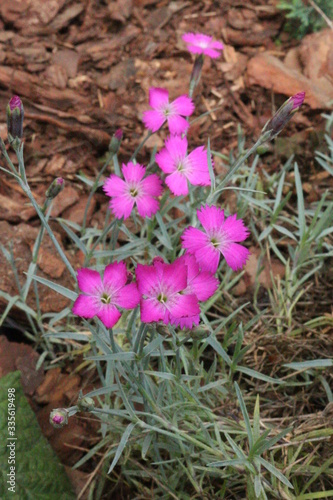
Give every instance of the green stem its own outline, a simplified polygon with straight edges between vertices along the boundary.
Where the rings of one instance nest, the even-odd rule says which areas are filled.
[[[259,146],[268,140],[270,135],[270,131],[260,136],[256,143],[247,151],[245,155],[240,157],[225,176],[215,190],[211,192],[206,201],[207,204],[214,203],[217,199],[219,195],[223,190],[226,185],[241,165],[243,165],[249,156],[256,151]]]
[[[85,233],[87,216],[89,207],[93,196],[96,191],[98,188],[99,181],[105,170],[110,163],[114,155],[112,154],[108,154],[107,158],[104,164],[98,174],[91,189],[87,202],[84,213],[81,231],[81,234],[84,235]]]
[[[33,196],[29,186],[24,184],[25,183],[20,179],[20,185],[23,190],[30,200],[38,215],[44,227],[48,233],[52,242],[57,250],[61,258],[72,276],[76,281],[76,274],[73,268],[60,245],[56,239],[51,228],[50,227],[43,213]]]
[[[34,246],[32,254],[32,262],[31,262],[28,270],[28,274],[26,282],[24,286],[23,297],[25,303],[35,271],[37,266],[37,262],[39,251],[45,231],[45,227],[42,225],[39,232],[36,240]],[[47,224],[51,213],[52,205],[52,199],[47,198],[42,209],[43,215],[49,207],[49,209],[45,217]]]
[[[146,136],[141,142],[138,146],[133,154],[130,159],[130,161],[132,161],[137,158],[136,157],[139,152],[147,141],[153,134],[154,133],[150,130],[149,130],[147,135]]]

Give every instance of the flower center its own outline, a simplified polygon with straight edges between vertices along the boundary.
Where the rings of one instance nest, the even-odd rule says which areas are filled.
[[[136,197],[139,193],[139,191],[137,187],[134,187],[130,189],[130,194],[132,197]]]
[[[166,295],[162,294],[164,293],[162,292],[157,296],[157,300],[161,303],[163,304],[166,303],[167,299]]]
[[[214,237],[213,236],[210,240],[210,241],[215,248],[219,247],[220,243],[220,241],[218,241],[218,239]]]
[[[166,117],[166,118],[172,114],[172,110],[170,106],[166,106],[163,112],[165,117]]]
[[[179,161],[178,165],[177,166],[177,171],[180,172],[184,172],[185,170],[184,166],[182,162],[183,161]]]
[[[110,296],[106,293],[104,292],[101,297],[101,302],[104,304],[110,304],[111,300],[111,296]]]

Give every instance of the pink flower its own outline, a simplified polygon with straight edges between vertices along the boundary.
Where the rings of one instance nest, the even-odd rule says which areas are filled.
[[[249,233],[242,220],[236,220],[236,214],[225,218],[224,215],[224,210],[214,206],[210,207],[207,205],[196,212],[205,232],[194,227],[190,227],[185,230],[182,236],[182,245],[189,253],[194,254],[196,259],[202,270],[206,270],[215,273],[218,267],[221,253],[225,257],[227,264],[234,270],[242,268],[246,261],[249,254],[249,250],[235,242],[245,241]]]
[[[171,264],[164,263],[159,259],[154,259],[153,263],[151,266],[138,264],[136,270],[136,274],[138,289],[141,295],[140,305],[141,313],[141,322],[148,323],[162,321],[166,324],[170,324],[170,318],[176,319],[198,315],[200,312],[197,296],[193,293],[184,295],[183,292],[188,286],[188,282],[187,278],[188,268],[183,260],[178,259]]]
[[[169,103],[168,91],[166,89],[158,88],[150,88],[149,93],[149,103],[153,110],[145,111],[143,114],[143,121],[146,127],[153,132],[158,131],[167,120],[169,128],[171,134],[182,134],[188,129],[189,124],[184,117],[190,116],[194,110],[194,105],[191,99],[187,95],[183,95],[174,100],[173,102]]]
[[[112,328],[120,318],[121,314],[117,308],[132,309],[139,305],[140,296],[135,283],[126,284],[128,277],[125,262],[108,264],[105,269],[103,279],[97,271],[85,268],[79,269],[77,273],[78,286],[84,294],[80,294],[73,305],[72,311],[74,314],[84,318],[90,318],[97,316],[104,324],[108,328]]]
[[[219,286],[219,281],[208,271],[201,271],[194,255],[187,253],[178,259],[179,260],[183,259],[187,268],[187,286],[182,293],[184,295],[194,294],[199,301],[205,301],[213,295]],[[170,321],[175,326],[179,326],[183,329],[184,327],[189,328],[199,324],[200,318],[199,314],[197,314],[192,316],[183,318],[175,318],[171,316]]]
[[[122,218],[127,219],[130,215],[134,205],[137,204],[138,213],[143,217],[150,217],[158,211],[159,207],[159,202],[154,198],[162,194],[162,182],[156,174],[149,175],[143,180],[146,170],[143,166],[129,162],[127,165],[123,164],[122,170],[125,180],[112,173],[104,184],[103,189],[107,195],[113,199],[110,202],[109,207],[117,218]]]
[[[222,43],[218,41],[214,41],[212,37],[204,34],[198,33],[187,33],[182,36],[182,38],[187,44],[187,48],[191,53],[198,54],[203,54],[208,56],[212,58],[216,58],[221,55],[219,51],[224,49],[224,47]]]
[[[165,143],[165,148],[160,151],[156,156],[156,162],[164,173],[168,174],[165,181],[173,194],[178,195],[188,195],[188,181],[194,185],[206,186],[211,184],[208,167],[207,152],[203,146],[194,149],[191,153],[187,155],[187,150],[188,142],[186,137],[182,138],[179,136],[170,136]]]

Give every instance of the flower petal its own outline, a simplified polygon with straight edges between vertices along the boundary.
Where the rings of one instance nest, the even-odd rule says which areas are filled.
[[[131,309],[136,308],[140,301],[140,294],[137,288],[137,287],[136,283],[130,283],[122,288],[118,296],[117,302],[117,306],[127,309]]]
[[[189,166],[188,170],[187,177],[191,184],[196,185],[210,185],[211,183],[208,166],[207,152],[203,146],[196,148],[188,155],[187,160]]]
[[[202,231],[191,226],[184,231],[181,237],[182,241],[182,247],[188,250],[190,253],[195,254],[195,252],[199,250],[204,246],[206,246],[209,242],[207,235]]]
[[[94,297],[84,295],[80,294],[77,298],[74,303],[72,310],[73,314],[85,318],[92,318],[98,313],[99,309],[99,304],[96,298]]]
[[[175,166],[173,158],[170,153],[166,148],[165,148],[155,155],[155,160],[161,170],[165,173],[171,173],[175,170],[176,166]]]
[[[105,267],[103,279],[104,290],[116,291],[125,286],[127,279],[127,271],[125,262],[115,262],[110,264]]]
[[[140,302],[140,312],[141,322],[146,323],[157,322],[163,319],[165,314],[165,306],[158,301],[157,299],[151,298],[146,299],[142,298]]]
[[[138,288],[140,294],[145,295],[151,296],[154,290],[158,285],[159,281],[157,277],[157,272],[154,265],[146,265],[138,264],[135,271]]]
[[[206,246],[202,247],[195,252],[195,257],[200,266],[202,271],[208,271],[213,274],[217,271],[219,263],[220,257],[220,251],[211,244],[207,243]]]
[[[206,55],[212,58],[217,58],[222,54],[216,50],[212,49],[211,47],[207,47],[207,48],[202,49],[202,52]]]
[[[155,132],[161,128],[166,119],[165,115],[160,111],[150,110],[143,112],[142,120],[146,128],[150,129],[153,132]]]
[[[200,319],[200,314],[189,317],[183,318],[175,318],[171,316],[170,317],[170,323],[175,326],[179,326],[182,329],[186,328],[191,329],[195,326],[199,325]]]
[[[205,301],[209,298],[215,293],[219,286],[219,280],[215,277],[208,271],[202,271],[191,281],[191,288],[192,292],[196,295],[199,301]]]
[[[143,196],[137,198],[136,202],[139,215],[142,217],[149,217],[149,218],[153,215],[159,210],[159,205],[160,207],[159,201],[154,198],[147,195],[141,195]]]
[[[172,193],[177,196],[183,195],[187,195],[189,191],[188,187],[188,183],[187,179],[184,174],[181,173],[177,171],[166,177],[165,182],[169,188]]]
[[[186,157],[187,153],[188,143],[186,136],[182,137],[178,135],[173,135],[175,136],[170,136],[165,142],[165,146],[167,150],[170,154],[174,160],[178,162]]]
[[[187,268],[183,259],[177,259],[173,263],[169,264],[155,262],[154,264],[159,274],[160,269],[162,271],[161,276],[162,274],[161,280],[163,284],[167,286],[169,292],[172,293],[179,292],[185,289],[187,285]]]
[[[172,109],[178,114],[184,116],[191,116],[194,111],[195,106],[191,98],[186,95],[182,95],[174,100],[172,103]]]
[[[149,91],[149,102],[150,106],[154,109],[159,109],[163,108],[167,106],[169,102],[169,94],[167,90],[162,88],[156,88],[152,87]]]
[[[171,315],[176,318],[187,317],[193,316],[199,314],[200,314],[200,309],[197,297],[193,294],[188,295],[184,295],[176,294],[170,302],[169,299],[166,303],[166,306]]]
[[[121,316],[121,314],[115,306],[111,304],[103,304],[98,313],[97,312],[97,316],[107,328],[111,328],[117,323]]]
[[[82,268],[77,271],[77,279],[80,290],[90,295],[94,295],[99,294],[102,289],[102,282],[100,274],[96,271],[91,269],[86,268]]]
[[[247,259],[250,253],[248,249],[243,246],[236,243],[232,243],[225,248],[221,251],[229,267],[230,267],[235,271],[242,268],[246,262]]]
[[[221,226],[221,231],[227,235],[228,239],[234,242],[238,242],[243,241],[248,237],[249,233],[248,229],[244,225],[243,219],[237,219],[237,215],[235,214],[226,218],[224,222]]]
[[[145,195],[147,194],[151,196],[159,196],[162,194],[163,190],[162,180],[159,178],[157,174],[152,174],[143,179],[141,183],[141,184],[143,192]]]
[[[123,163],[122,170],[125,179],[127,183],[132,183],[137,184],[141,181],[144,176],[146,172],[146,168],[142,166],[139,164],[135,164],[131,162],[130,161],[127,165]]]
[[[103,190],[107,195],[111,197],[116,196],[122,196],[126,191],[126,184],[123,179],[114,174],[111,174],[111,175],[105,182],[103,186]]]
[[[177,115],[172,115],[174,116],[170,116],[167,118],[169,129],[171,134],[176,134],[180,135],[187,131],[188,127],[189,129],[189,124],[186,120],[186,119],[182,117]]]
[[[199,220],[204,228],[208,234],[215,233],[219,230],[224,221],[224,210],[219,208],[215,206],[211,206],[206,205],[201,207],[201,209],[197,211],[197,215]]]
[[[126,195],[119,197],[115,197],[110,201],[109,206],[110,209],[115,216],[116,218],[120,219],[122,218],[127,219],[130,215],[132,211],[134,204],[134,199],[132,198],[128,195]]]

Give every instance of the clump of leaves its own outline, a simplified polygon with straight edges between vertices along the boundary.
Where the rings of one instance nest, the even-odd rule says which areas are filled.
[[[332,19],[333,15],[333,5],[332,0],[318,0],[311,2],[307,0],[281,0],[278,5],[279,9],[286,11],[286,18],[287,20],[284,29],[293,37],[297,39],[302,39],[306,34],[319,31],[326,26],[325,15],[328,19]]]

